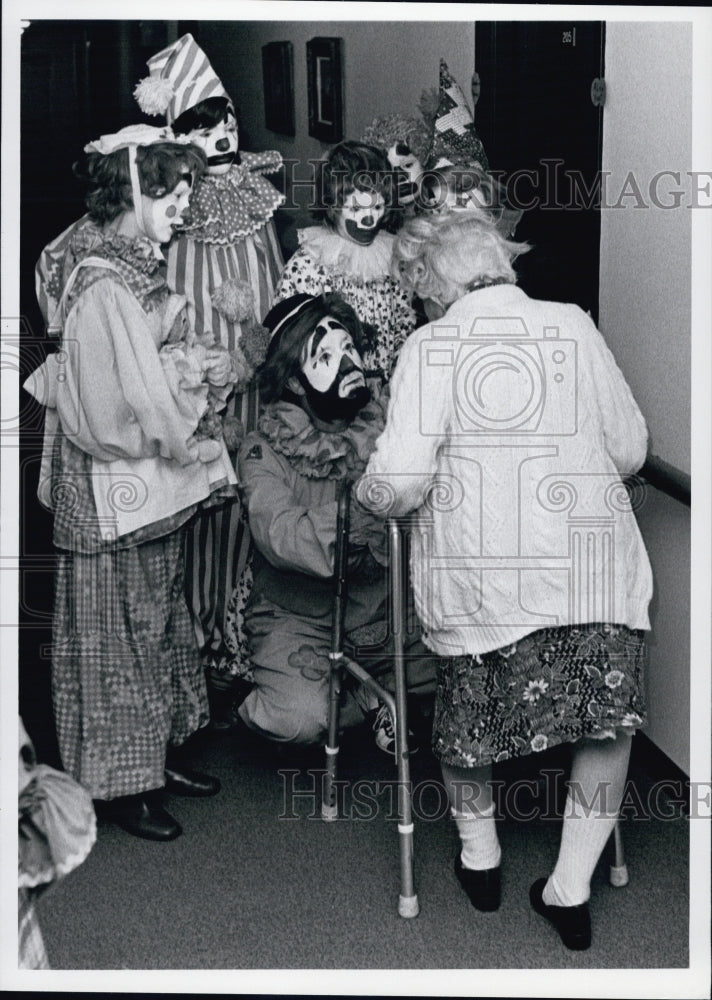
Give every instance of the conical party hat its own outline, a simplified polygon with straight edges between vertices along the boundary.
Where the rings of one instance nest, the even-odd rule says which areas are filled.
[[[431,155],[432,166],[454,165],[465,166],[479,165],[483,171],[487,171],[489,166],[483,145],[475,129],[473,117],[460,86],[451,76],[445,60],[440,59],[439,102],[434,124],[433,144]]]
[[[206,98],[218,96],[228,97],[226,90],[213,69],[206,55],[195,41],[192,35],[188,33],[149,59],[147,63],[151,75],[139,81],[134,91],[134,95],[142,111],[150,115],[165,114],[169,125],[184,112]]]

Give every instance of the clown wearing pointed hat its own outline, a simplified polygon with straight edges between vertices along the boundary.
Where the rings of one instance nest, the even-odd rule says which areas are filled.
[[[167,250],[169,286],[187,298],[190,319],[198,336],[211,335],[231,351],[245,377],[229,404],[224,433],[229,447],[237,447],[241,434],[254,428],[258,408],[256,390],[247,385],[260,358],[253,349],[260,338],[259,320],[269,311],[283,261],[272,216],[285,198],[263,175],[277,172],[283,164],[279,152],[250,153],[239,150],[238,131],[234,105],[209,60],[191,34],[186,34],[148,60],[149,76],[138,82],[134,94],[141,109],[148,115],[162,115],[177,135],[185,135],[204,149],[209,167],[190,197],[190,220],[178,233]],[[217,687],[228,688],[227,675],[241,675],[248,671],[248,653],[240,627],[226,605],[239,580],[242,591],[248,588],[251,543],[245,519],[237,504],[208,514],[196,525],[187,547],[187,583],[189,600],[208,666]],[[206,539],[213,539],[212,551],[206,550]],[[214,705],[226,700],[215,693]]]

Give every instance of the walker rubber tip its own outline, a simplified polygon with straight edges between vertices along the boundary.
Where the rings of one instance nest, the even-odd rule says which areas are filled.
[[[338,807],[335,805],[322,804],[321,815],[323,820],[328,822],[338,820]]]
[[[629,880],[627,865],[619,866],[610,866],[609,871],[609,880],[611,885],[615,887],[623,887],[627,885]]]
[[[408,918],[413,918],[418,916],[419,912],[419,904],[417,895],[407,897],[399,896],[398,908],[398,912],[401,917]]]

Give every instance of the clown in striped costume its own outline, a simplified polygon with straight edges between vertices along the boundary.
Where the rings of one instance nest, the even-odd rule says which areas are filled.
[[[191,325],[199,336],[209,334],[232,352],[243,375],[228,403],[227,416],[223,419],[225,440],[231,450],[237,448],[242,434],[256,428],[258,404],[256,390],[247,384],[259,359],[250,349],[259,339],[259,321],[269,311],[283,262],[272,216],[285,197],[262,175],[277,172],[283,164],[279,152],[256,153],[238,152],[238,134],[234,106],[207,58],[189,33],[148,60],[150,76],[140,81],[134,92],[140,107],[147,114],[163,114],[176,135],[186,135],[206,152],[208,169],[191,194],[190,219],[167,249],[169,287],[186,297]],[[227,612],[228,602],[236,587],[247,596],[251,579],[251,543],[244,511],[236,504],[198,516],[187,533],[186,584],[199,640],[212,683],[214,719],[219,712],[219,691],[229,687],[231,677],[250,675],[248,653],[241,626],[241,610]]]

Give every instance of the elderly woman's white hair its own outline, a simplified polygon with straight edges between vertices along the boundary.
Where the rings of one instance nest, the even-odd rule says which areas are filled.
[[[469,208],[440,215],[414,217],[407,221],[397,235],[393,259],[393,269],[400,279],[422,299],[430,299],[448,306],[477,285],[504,281],[516,283],[516,275],[512,263],[516,256],[531,249],[528,244],[507,240],[497,229],[490,213]]]

